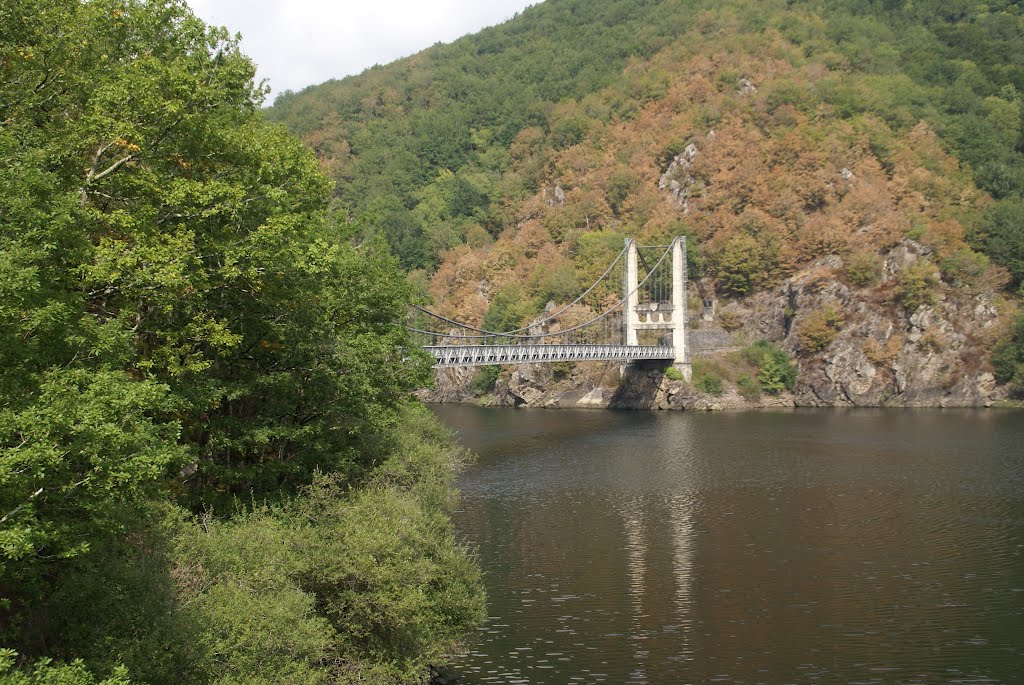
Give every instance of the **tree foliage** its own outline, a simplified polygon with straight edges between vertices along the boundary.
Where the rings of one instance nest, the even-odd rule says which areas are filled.
[[[386,196],[403,208],[379,225],[405,265],[448,272],[432,286],[434,296],[480,321],[487,303],[473,302],[472,289],[485,280],[496,290],[525,281],[544,250],[521,248],[524,232],[535,245],[538,235],[571,261],[581,283],[587,283],[593,237],[628,234],[658,241],[685,217],[687,234],[701,244],[699,256],[722,293],[739,297],[770,285],[821,254],[883,254],[917,226],[950,283],[974,288],[999,286],[998,264],[1017,274],[1015,255],[1021,251],[1015,209],[1024,188],[1024,161],[1021,116],[1024,70],[1017,46],[1022,40],[1020,4],[1004,0],[956,4],[802,0],[727,3],[552,0],[528,9],[509,22],[386,67],[279,97],[270,113],[313,144],[336,180],[336,195],[357,216]],[[473,179],[472,216],[442,209],[440,178]],[[848,274],[854,284],[874,285],[874,268],[865,262]],[[470,225],[483,227],[496,241],[474,240],[470,250],[453,249],[470,242]],[[968,230],[976,236],[970,245],[993,260],[990,265],[965,249]],[[448,136],[426,146],[425,130]],[[977,223],[988,194],[998,200]]]
[[[934,304],[935,300],[934,289],[938,282],[938,273],[936,268],[928,262],[922,260],[903,269],[900,273],[897,281],[896,294],[898,300],[908,314],[912,314],[922,306]]]
[[[744,349],[743,354],[747,361],[757,368],[756,378],[750,380],[756,380],[760,389],[769,394],[775,395],[786,390],[792,391],[795,387],[799,370],[785,351],[767,340],[760,340]]]
[[[261,115],[263,89],[253,85],[254,68],[225,29],[206,27],[179,0],[15,0],[0,8],[0,416],[0,638],[7,647],[0,667],[19,682],[122,682],[127,674],[148,682],[317,682],[344,662],[352,673],[382,673],[403,678],[432,658],[478,615],[479,590],[471,566],[447,530],[448,482],[437,475],[452,451],[420,415],[416,443],[400,444],[392,437],[401,421],[409,427],[408,391],[425,383],[429,365],[397,324],[405,314],[410,290],[386,248],[366,227],[329,211],[330,187],[313,153]],[[320,629],[332,625],[326,601],[305,585],[341,550],[356,560],[394,553],[387,623],[373,649],[346,644]],[[360,529],[348,510],[299,515],[322,490],[311,490],[316,472],[335,483],[334,493],[366,521],[378,510],[389,530]],[[265,547],[226,546],[223,577],[194,573],[202,563],[212,575],[213,551],[187,541],[199,531],[268,538]],[[311,557],[274,546],[270,534],[286,530],[323,546]],[[472,214],[481,205],[471,178],[451,192],[451,211]],[[432,481],[431,490],[373,485],[382,473],[404,468],[409,482]],[[373,570],[360,560],[330,583],[368,583]],[[293,561],[299,565],[259,598],[252,591]],[[377,616],[370,605],[365,614],[350,610],[346,637]],[[315,518],[331,521],[317,538]],[[423,627],[443,613],[445,626]]]
[[[1017,398],[1024,395],[1024,314],[1018,313],[1013,322],[1009,334],[995,349],[992,356],[992,363],[997,381],[1010,384],[1011,390]]]
[[[842,311],[833,304],[827,304],[810,312],[797,326],[797,335],[801,345],[801,349],[812,354],[820,352],[829,346],[836,338],[844,322]]]
[[[1019,287],[1024,280],[1024,200],[1018,197],[1003,200],[987,207],[982,216],[979,229],[973,237],[973,242],[996,262],[1008,269],[1015,285]]]

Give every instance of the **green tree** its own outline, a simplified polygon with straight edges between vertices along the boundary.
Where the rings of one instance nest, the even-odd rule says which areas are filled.
[[[1015,286],[1019,286],[1024,280],[1024,201],[1019,198],[1010,198],[989,205],[983,213],[979,227],[972,239],[972,243],[987,254],[991,259],[1009,270]]]
[[[744,349],[743,353],[747,361],[758,368],[756,380],[762,390],[769,394],[777,394],[785,390],[792,391],[795,387],[799,371],[797,365],[790,360],[789,355],[782,349],[773,343],[766,340],[760,340]]]
[[[527,297],[523,288],[517,285],[512,285],[496,293],[489,306],[483,321],[483,328],[490,331],[499,332],[508,332],[522,328],[530,317],[538,313],[540,307],[537,301]],[[522,330],[520,334],[526,333]]]
[[[189,577],[174,575],[197,561],[188,549],[176,554],[167,543],[190,518],[173,514],[169,532],[156,523],[172,500],[227,521],[234,512],[306,493],[316,472],[330,473],[349,488],[364,485],[392,452],[388,437],[401,421],[410,389],[425,384],[430,362],[411,345],[401,325],[409,288],[383,243],[369,239],[365,225],[328,213],[329,185],[312,153],[260,115],[263,90],[253,85],[254,68],[225,30],[206,27],[178,0],[15,0],[0,11],[0,305],[0,638],[14,649],[24,682],[89,682],[88,671],[118,681],[122,662],[151,682],[187,682],[193,675],[175,664],[196,662],[200,681],[211,680],[218,636],[241,635],[249,619],[267,641],[288,632],[291,619],[315,606],[298,593],[261,613],[205,615],[199,638],[171,601]],[[402,559],[457,549],[443,525],[447,510],[432,500],[423,506],[431,525],[413,526],[420,539]],[[429,637],[391,646],[407,667],[442,643]],[[470,577],[422,578],[439,592],[479,597]],[[231,672],[235,682],[255,682],[263,663],[256,659]],[[247,573],[272,573],[273,557],[252,557]],[[100,600],[105,583],[120,593],[121,603]],[[428,589],[406,575],[401,580],[414,595]],[[369,659],[388,661],[386,639]],[[38,662],[52,656],[71,665]],[[0,667],[10,671],[10,652]]]
[[[1024,314],[1018,313],[1014,320],[1008,336],[994,350],[992,356],[992,363],[996,380],[1001,383],[1009,384],[1012,392],[1017,396],[1024,395]]]
[[[762,282],[770,275],[776,259],[773,249],[764,245],[756,237],[742,233],[727,239],[713,257],[713,267],[719,282],[719,286],[725,293],[740,296],[747,294],[757,285]]]
[[[911,314],[922,306],[934,304],[935,300],[934,289],[939,283],[938,272],[935,266],[928,262],[922,260],[903,269],[897,280],[896,297],[907,313]]]

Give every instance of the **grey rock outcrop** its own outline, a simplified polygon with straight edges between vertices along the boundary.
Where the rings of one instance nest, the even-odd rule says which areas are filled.
[[[690,174],[694,161],[700,152],[695,144],[691,142],[685,147],[683,151],[674,157],[665,173],[659,179],[659,189],[668,192],[675,200],[682,209],[684,214],[689,213],[689,205],[688,201],[697,185],[697,180]]]

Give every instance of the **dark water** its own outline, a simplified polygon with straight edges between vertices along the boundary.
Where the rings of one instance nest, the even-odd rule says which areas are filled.
[[[1003,411],[840,410],[710,414],[486,409],[457,406],[436,411],[481,458],[460,480],[464,503],[456,521],[462,533],[479,551],[489,593],[489,619],[460,665],[469,683],[653,683],[1024,683],[1024,413]]]

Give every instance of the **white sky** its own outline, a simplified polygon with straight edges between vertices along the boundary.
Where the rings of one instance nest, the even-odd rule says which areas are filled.
[[[504,21],[538,0],[326,0],[187,0],[194,12],[207,23],[225,26],[233,33],[242,33],[242,50],[255,61],[259,69],[257,79],[267,78],[272,89],[271,97],[285,90],[295,90],[331,79],[359,73],[375,64],[384,64],[415,53],[438,42],[449,42],[461,36]]]

